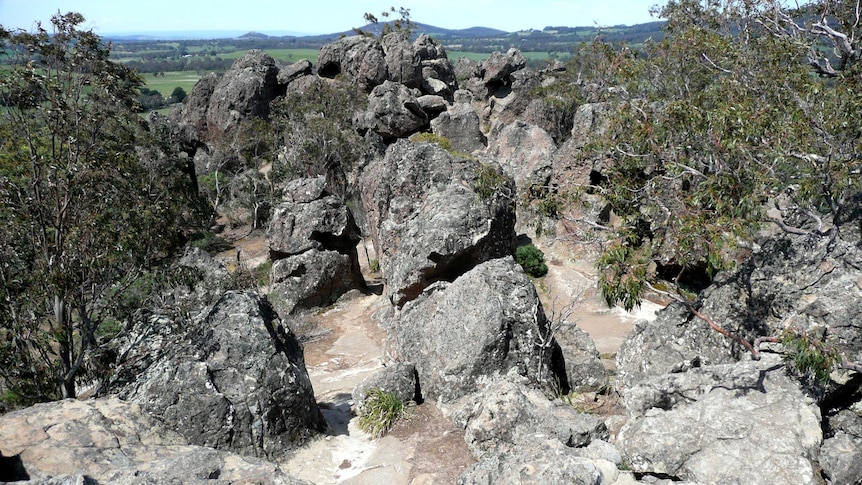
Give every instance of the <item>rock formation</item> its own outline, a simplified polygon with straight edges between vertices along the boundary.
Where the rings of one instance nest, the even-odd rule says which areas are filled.
[[[126,383],[117,391],[120,397],[135,403],[184,436],[190,443],[255,456],[276,458],[282,456],[323,430],[324,423],[317,406],[304,364],[302,348],[266,299],[253,292],[227,292],[197,316],[185,321],[149,321],[140,325],[129,346],[122,350],[118,374],[124,375]],[[158,339],[157,346],[148,340],[154,325],[168,334]],[[125,365],[134,371],[123,372]]]
[[[359,266],[356,246],[360,238],[359,230],[350,212],[340,199],[327,190],[325,176],[311,179],[298,179],[289,183],[283,192],[283,201],[276,206],[268,232],[270,255],[272,261],[271,280],[274,303],[281,314],[288,314],[296,310],[331,304],[350,289],[362,289],[365,285]]]

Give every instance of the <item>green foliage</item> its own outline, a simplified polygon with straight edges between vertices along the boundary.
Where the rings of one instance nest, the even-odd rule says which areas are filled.
[[[805,334],[801,334],[791,331],[785,331],[780,338],[785,350],[784,359],[793,365],[795,369],[804,374],[811,374],[818,381],[822,383],[828,381],[832,370],[841,360],[839,353],[822,341]]]
[[[378,388],[373,388],[368,390],[363,413],[359,416],[359,428],[368,433],[374,438],[378,438],[384,436],[394,425],[398,420],[408,415],[409,403],[402,402],[394,393],[390,393]]]
[[[378,259],[373,259],[369,261],[369,269],[374,273],[376,273],[380,271],[380,264]]]
[[[186,91],[180,86],[176,86],[173,90],[170,97],[174,101],[172,102],[181,103],[186,99],[187,95]]]
[[[499,169],[490,164],[480,163],[477,168],[476,179],[474,183],[474,188],[481,200],[490,200],[502,189],[506,181],[506,178]]]
[[[847,121],[858,118],[862,104],[857,54],[846,54],[840,37],[817,25],[839,26],[858,54],[862,27],[842,2],[814,1],[796,12],[785,11],[777,1],[757,0],[752,2],[672,0],[660,12],[667,21],[663,40],[645,43],[641,51],[598,43],[582,47],[569,65],[567,80],[547,88],[546,95],[566,105],[607,100],[611,113],[607,132],[584,147],[588,158],[606,160],[598,192],[620,219],[615,239],[626,243],[609,244],[599,263],[603,273],[602,288],[607,302],[632,307],[643,294],[644,284],[658,275],[646,269],[653,261],[680,267],[682,277],[695,271],[710,274],[733,266],[741,244],[749,243],[766,219],[766,202],[780,194],[790,199],[800,215],[815,214],[802,229],[819,234],[816,219],[829,221],[823,231],[839,232],[854,198],[862,189],[859,125]],[[840,67],[828,72],[823,43],[838,46],[832,60],[841,59]]]
[[[515,260],[524,270],[530,276],[538,278],[546,275],[548,271],[543,252],[534,245],[530,244],[523,246],[519,246],[515,251]]]
[[[399,6],[398,10],[393,6],[387,11],[383,11],[380,16],[383,20],[384,24],[379,33],[379,37],[383,37],[391,33],[398,33],[409,39],[416,27],[410,19],[410,9]],[[373,26],[372,30],[378,30],[378,26],[380,21],[376,16],[370,13],[364,13],[364,20],[369,24]],[[360,35],[373,36],[374,31],[365,31],[357,28],[353,30]],[[391,21],[387,19],[397,13],[400,18],[395,18]]]
[[[637,245],[617,242],[611,245],[600,257],[597,262],[597,266],[600,270],[599,281],[601,292],[609,306],[619,304],[629,311],[640,304],[646,289],[646,284],[649,276],[650,258],[646,248]]]
[[[100,329],[116,321],[126,289],[132,287],[141,274],[167,256],[181,241],[188,208],[189,179],[183,179],[179,159],[160,150],[155,132],[148,132],[135,111],[142,80],[136,73],[109,60],[109,48],[94,33],[77,29],[85,20],[77,13],[53,16],[51,32],[39,27],[35,33],[0,30],[13,66],[0,72],[0,118],[0,223],[5,229],[0,235],[0,278],[4,285],[0,301],[0,325],[13,339],[0,349],[0,373],[4,386],[30,401],[75,396],[75,378],[98,364],[91,356],[98,352]]]
[[[321,81],[299,93],[289,93],[283,98],[273,103],[272,124],[276,129],[275,137],[287,148],[275,157],[270,177],[275,183],[280,184],[299,177],[326,175],[332,189],[337,191],[344,188],[345,175],[353,165],[366,157],[361,138],[352,126],[353,113],[363,110],[367,104],[367,97],[356,86],[343,83]]]

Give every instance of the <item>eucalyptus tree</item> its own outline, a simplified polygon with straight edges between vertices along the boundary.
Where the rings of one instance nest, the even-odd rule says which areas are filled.
[[[115,307],[144,270],[179,240],[180,194],[170,192],[164,183],[173,169],[163,163],[142,160],[143,122],[135,113],[135,99],[144,81],[133,71],[109,59],[110,48],[93,32],[79,29],[84,20],[80,13],[55,14],[49,31],[40,24],[33,32],[0,30],[5,66],[0,72],[0,222],[0,278],[3,284],[0,297],[0,372],[5,389],[26,401],[76,396],[76,380],[92,363],[90,358],[104,336],[116,328]]]

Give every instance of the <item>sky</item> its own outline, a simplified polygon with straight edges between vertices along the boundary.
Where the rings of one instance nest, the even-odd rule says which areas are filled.
[[[52,14],[74,11],[83,14],[86,20],[84,27],[100,34],[188,31],[250,31],[301,34],[325,34],[345,31],[364,25],[363,14],[367,12],[377,15],[393,6],[408,8],[413,21],[450,29],[459,29],[477,26],[494,28],[510,32],[531,29],[541,29],[547,26],[609,26],[621,24],[631,25],[656,20],[649,14],[650,6],[666,3],[666,0],[389,0],[378,1],[336,0],[147,0],[143,1],[121,0],[0,0],[0,24],[9,29],[33,30],[36,20],[49,28]]]

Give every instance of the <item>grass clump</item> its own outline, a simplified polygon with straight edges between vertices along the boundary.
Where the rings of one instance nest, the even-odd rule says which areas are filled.
[[[532,277],[541,277],[547,275],[548,268],[545,262],[543,252],[534,245],[531,244],[518,247],[515,252],[515,259],[517,263],[521,265],[525,272]]]
[[[359,428],[368,433],[375,439],[384,436],[394,425],[396,421],[407,415],[410,402],[406,403],[393,393],[387,392],[379,388],[373,388],[368,390],[363,412],[359,418]]]

